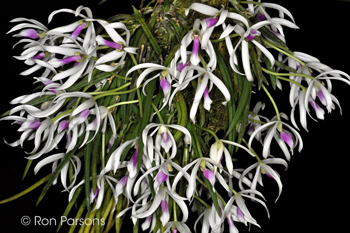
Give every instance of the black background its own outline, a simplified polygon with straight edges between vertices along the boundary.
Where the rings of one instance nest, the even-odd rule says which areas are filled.
[[[304,141],[304,148],[301,153],[295,152],[287,171],[280,171],[283,186],[282,195],[277,203],[274,202],[278,189],[274,182],[265,182],[265,189],[260,189],[267,199],[267,203],[272,219],[267,219],[264,209],[258,204],[251,205],[250,210],[252,214],[263,228],[252,227],[251,232],[292,232],[329,231],[336,232],[344,229],[349,216],[348,212],[349,204],[348,194],[349,140],[348,133],[350,129],[349,123],[350,117],[349,99],[350,87],[345,84],[333,81],[333,93],[338,99],[344,111],[341,116],[337,107],[331,114],[325,114],[325,121],[314,122],[308,117],[309,133],[302,129],[300,133]],[[270,2],[275,2],[289,9],[293,15],[300,30],[285,29],[288,47],[292,50],[304,52],[312,55],[320,59],[322,63],[350,74],[349,56],[350,50],[349,38],[350,2],[342,1],[299,1],[275,0]],[[1,1],[1,34],[0,109],[1,114],[11,108],[9,102],[14,98],[21,95],[31,93],[32,77],[17,75],[26,68],[24,64],[11,56],[19,55],[21,46],[11,49],[18,39],[6,34],[15,24],[8,22],[13,18],[22,17],[35,19],[47,25],[47,17],[52,11],[63,8],[76,9],[80,4],[91,8],[95,18],[105,18],[118,13],[132,13],[131,5],[139,6],[139,1],[123,1],[109,0],[98,7],[99,0],[94,1],[72,0],[49,1],[39,0],[25,1]],[[43,186],[12,202],[0,205],[0,232],[55,232],[56,226],[34,226],[33,223],[25,227],[21,225],[20,220],[22,216],[26,215],[33,219],[36,216],[59,219],[68,203],[68,193],[61,193],[63,187],[59,183],[51,188],[37,208],[35,204]],[[22,174],[26,164],[25,153],[19,148],[11,148],[1,141],[0,146],[0,200],[18,193],[46,175],[51,170],[50,165],[44,168],[35,176],[31,167],[25,180],[21,181]],[[17,140],[20,134],[16,132],[17,127],[10,127],[10,122],[0,122],[0,138],[5,138],[10,142]],[[282,111],[289,115],[290,109],[288,98],[288,86],[284,84],[284,91],[272,91],[273,97],[281,97],[276,100]],[[72,15],[64,13],[55,16],[53,22],[48,28],[61,25],[60,20],[66,24],[68,19],[75,20]],[[237,224],[242,233],[249,230],[241,224]],[[258,100],[264,93],[259,93],[254,97],[254,101]],[[273,109],[269,106],[264,113]],[[62,232],[66,232],[68,228],[63,228]],[[225,233],[229,231],[226,225]],[[193,224],[187,223],[192,228]],[[130,225],[123,228],[129,229]],[[280,152],[276,150],[275,155]]]

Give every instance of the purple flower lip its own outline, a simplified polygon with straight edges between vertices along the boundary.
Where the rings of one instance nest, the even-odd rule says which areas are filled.
[[[168,175],[167,175],[162,171],[161,171],[157,174],[156,179],[156,180],[159,184],[159,185],[163,183],[168,177]]]
[[[215,17],[213,18],[207,18],[205,19],[207,26],[207,28],[209,28],[213,26],[217,23],[218,19]]]
[[[208,169],[204,168],[203,171],[204,176],[206,177],[211,184],[213,187],[215,182],[215,177],[214,172]]]
[[[111,48],[113,48],[119,51],[122,51],[123,47],[121,44],[110,41],[105,40],[103,41],[105,45]]]
[[[193,41],[192,54],[195,54],[193,55],[198,56],[199,48],[199,43],[200,45],[199,40],[199,35],[195,34],[194,36],[193,34]]]
[[[134,168],[136,166],[138,158],[138,146],[137,144],[136,149],[131,159],[131,162]]]
[[[293,145],[293,140],[291,136],[288,132],[281,132],[280,135],[284,142],[286,142],[292,149]]]
[[[252,134],[255,130],[255,127],[253,123],[251,122],[248,129],[248,134]]]
[[[35,39],[39,37],[39,35],[36,30],[32,29],[28,29],[24,30],[19,34],[25,37],[32,38],[30,39]]]
[[[319,90],[317,94],[317,95],[319,99],[323,105],[326,105],[326,100],[324,95],[322,91],[323,90]]]
[[[204,99],[206,99],[210,98],[209,95],[208,87],[206,87],[204,91],[204,95],[203,93],[204,97]]]
[[[41,52],[39,53],[32,58],[33,59],[35,59],[40,60],[46,56],[46,53],[45,52]]]
[[[160,206],[161,204],[162,213],[169,213],[168,206],[168,204],[166,200],[162,200]]]
[[[73,37],[75,39],[78,37],[81,32],[87,25],[87,23],[83,22],[82,23],[81,22],[73,32],[71,35],[71,37]]]
[[[164,93],[165,94],[169,92],[171,87],[171,86],[167,80],[163,77],[162,78],[160,82],[161,87]]]
[[[124,176],[121,180],[120,180],[118,184],[120,183],[122,186],[125,186],[127,183],[129,175]]]
[[[253,29],[246,38],[248,41],[252,41],[255,37],[255,36],[259,35],[259,32],[257,30]]]
[[[323,119],[324,118],[323,114],[324,116],[324,112],[322,108],[320,108],[318,104],[312,99],[309,102],[310,104],[313,108],[315,110],[316,114],[319,119]]]
[[[79,118],[80,118],[84,121],[89,115],[90,114],[90,110],[88,109],[83,110],[81,113],[80,111]]]
[[[59,133],[66,129],[69,125],[69,121],[65,120],[64,120],[62,121],[61,121],[58,127],[58,133]]]
[[[297,70],[303,66],[298,62],[296,62],[296,68]]]
[[[262,21],[266,19],[266,16],[264,14],[258,13],[256,17],[258,21]]]
[[[182,71],[185,67],[190,65],[190,62],[185,62],[187,63],[182,64],[184,63],[180,63],[178,64],[176,69],[180,72],[182,72]]]
[[[93,195],[91,195],[93,199],[95,199],[99,192],[99,188],[96,187],[96,190],[94,194],[93,189],[92,187],[91,190],[91,194]]]
[[[162,133],[161,134],[162,140],[166,143],[168,143],[170,139],[168,132],[164,132]]]
[[[82,57],[79,55],[72,55],[74,56],[67,57],[63,59],[60,60],[61,64],[64,65],[69,63],[78,61],[82,60]]]
[[[40,127],[41,123],[42,122],[36,121],[34,121],[30,123],[29,128],[34,129],[38,129]]]

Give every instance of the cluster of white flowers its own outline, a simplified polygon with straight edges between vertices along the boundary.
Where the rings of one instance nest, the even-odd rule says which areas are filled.
[[[59,172],[64,189],[69,192],[70,202],[78,188],[87,183],[87,176],[77,184],[78,176],[84,166],[76,153],[77,149],[86,148],[94,142],[99,134],[107,135],[111,131],[109,141],[101,146],[101,167],[96,177],[90,177],[89,184],[96,179],[95,191],[91,188],[90,202],[94,207],[91,211],[99,209],[106,200],[107,190],[111,190],[114,200],[111,213],[115,212],[122,195],[127,199],[127,208],[118,211],[115,216],[120,217],[130,210],[133,223],[143,218],[142,230],[158,228],[158,220],[164,228],[161,232],[192,232],[186,224],[189,214],[188,205],[192,205],[192,210],[204,209],[194,225],[203,217],[202,232],[224,232],[223,225],[226,219],[231,233],[238,232],[235,222],[259,226],[248,210],[244,198],[252,199],[265,207],[269,215],[262,193],[257,190],[257,182],[262,186],[263,174],[276,180],[279,190],[277,200],[283,190],[280,176],[270,165],[279,163],[287,169],[288,165],[284,159],[271,155],[270,148],[274,138],[288,162],[295,147],[301,152],[303,145],[294,113],[299,103],[300,124],[307,131],[307,112],[311,119],[309,104],[315,111],[317,119],[324,119],[324,111],[316,102],[316,96],[330,113],[340,103],[332,93],[331,80],[339,80],[350,85],[350,76],[341,71],[335,70],[323,64],[316,58],[301,52],[288,53],[280,48],[276,61],[271,51],[277,47],[260,29],[267,30],[285,43],[283,26],[297,29],[292,14],[286,9],[273,3],[248,4],[247,10],[256,21],[253,25],[244,16],[229,9],[219,9],[200,3],[194,3],[184,11],[187,16],[192,10],[210,18],[195,19],[192,28],[181,38],[181,44],[170,63],[169,67],[152,63],[140,63],[125,71],[125,80],[136,71],[140,71],[135,83],[136,90],[142,87],[144,96],[146,86],[157,77],[163,93],[163,100],[157,115],[163,109],[172,114],[176,94],[189,89],[190,84],[195,83],[194,97],[189,112],[190,128],[178,124],[150,121],[136,137],[125,141],[117,135],[122,130],[116,121],[116,105],[133,104],[139,101],[106,103],[98,100],[105,96],[118,95],[123,86],[116,90],[103,90],[112,72],[123,69],[127,54],[137,54],[137,47],[129,46],[131,35],[127,27],[121,22],[111,23],[101,19],[94,19],[90,8],[80,6],[76,10],[62,9],[49,15],[49,23],[55,14],[63,12],[73,14],[79,19],[71,24],[50,30],[38,21],[32,19],[16,18],[10,22],[21,22],[8,32],[18,32],[15,36],[24,38],[17,43],[26,43],[20,56],[15,57],[31,67],[20,74],[26,76],[43,69],[43,74],[33,79],[42,84],[42,91],[14,98],[10,104],[19,104],[0,120],[11,120],[20,125],[18,131],[23,133],[18,140],[7,144],[11,146],[23,146],[24,142],[34,140],[34,149],[27,153],[30,160],[45,156],[34,168],[35,174],[45,165],[53,162],[52,171],[56,170],[59,163],[70,153],[74,153]],[[246,147],[237,142],[221,139],[216,136],[208,155],[202,155],[202,147],[193,128],[213,132],[196,124],[197,112],[203,98],[203,108],[209,111],[213,102],[209,94],[216,87],[224,97],[223,106],[233,102],[232,93],[222,80],[214,74],[218,63],[217,54],[210,39],[215,29],[221,32],[220,39],[225,42],[229,57],[228,63],[233,71],[245,77],[251,84],[256,81],[251,62],[250,46],[254,46],[266,59],[257,61],[267,66],[266,73],[276,75],[276,87],[282,88],[280,80],[288,81],[290,85],[291,122],[294,127],[286,123],[288,115],[278,112],[276,105],[271,97],[277,115],[270,119],[258,113],[266,106],[259,101],[248,115],[249,124],[247,132],[250,136]],[[258,160],[246,169],[234,168],[232,155],[225,145],[237,147]],[[206,204],[201,198],[202,190],[209,190],[213,200],[212,204]],[[48,156],[63,140],[65,135],[65,152]],[[254,138],[262,145],[262,160],[252,148]],[[215,188],[217,181],[228,194],[229,200],[225,201]],[[280,69],[274,66],[277,61],[290,69],[289,74],[278,73]],[[270,17],[266,9],[273,9],[279,11],[280,18]],[[96,35],[95,25],[103,26],[105,34]],[[239,191],[234,190],[233,178],[237,179]],[[174,132],[182,132],[182,140],[174,137]],[[70,163],[73,168],[72,180],[68,173]],[[237,132],[247,126],[237,123]],[[111,154],[104,163],[105,150]],[[170,201],[175,214],[170,213]],[[156,75],[144,81],[151,73]],[[86,81],[80,89],[75,87]],[[176,213],[177,205],[182,213]],[[144,144],[140,152],[139,143]],[[186,162],[179,163],[179,157]],[[225,166],[221,165],[223,157]],[[130,147],[134,149],[128,154]],[[285,14],[290,20],[284,19]],[[39,99],[44,101],[34,102]]]

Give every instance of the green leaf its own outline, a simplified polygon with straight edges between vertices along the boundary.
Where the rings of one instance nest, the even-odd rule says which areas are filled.
[[[21,192],[9,198],[5,199],[1,201],[0,200],[0,204],[6,203],[16,199],[28,193],[36,188],[47,181],[48,181],[51,175],[52,174],[50,174],[46,176],[28,188]]]
[[[23,181],[31,165],[33,160],[28,160],[23,174],[22,179]]]
[[[137,9],[133,6],[134,13],[137,19],[141,25],[142,28],[149,40],[154,49],[159,56],[161,53],[161,49],[158,44],[153,35],[146,24],[143,18]]]
[[[186,105],[186,103],[181,92],[177,92],[176,94],[175,101],[176,107],[178,111],[178,115],[179,115],[177,124],[182,126],[185,127],[186,127],[188,120],[188,113]],[[173,133],[175,141],[178,141],[181,137],[183,133],[181,131],[175,130],[174,129],[174,133]]]
[[[225,85],[228,89],[231,96],[231,100],[230,100],[227,105],[228,105],[229,124],[233,121],[236,110],[234,101],[235,97],[234,89],[232,80],[230,76],[225,62],[222,56],[218,50],[215,50],[216,53],[218,65]],[[234,141],[236,131],[232,130],[228,135],[228,139],[231,141]],[[231,155],[233,152],[233,146],[229,144],[228,148]]]
[[[249,97],[250,97],[251,93],[251,89],[252,83],[245,78],[244,81],[242,94],[240,99],[239,100],[237,108],[237,110],[231,123],[230,124],[226,134],[227,137],[233,129],[235,129],[236,124],[241,121],[241,117],[244,110]]]
[[[150,115],[153,113],[153,108],[149,107],[152,105],[153,95],[156,87],[157,79],[153,79],[147,86],[146,89],[146,93],[147,95],[143,104],[144,104],[144,114],[140,121],[139,135],[142,135],[142,132],[149,122]],[[139,171],[142,162],[142,158],[144,145],[141,137],[139,140],[138,154],[138,158],[137,167]]]
[[[61,215],[67,217],[71,209],[76,202],[79,195],[82,190],[82,186],[80,186],[75,192],[71,200],[67,206],[63,214]],[[62,225],[61,222],[60,222],[58,227],[56,231],[57,232],[58,232]]]
[[[85,183],[85,200],[86,198],[88,212],[90,212],[91,208],[90,203],[90,196],[91,188],[90,183],[91,165],[91,156],[93,144],[93,141],[89,142],[93,137],[94,134],[90,133],[88,140],[89,143],[87,143],[86,148],[85,157],[84,155],[85,165],[84,175]]]
[[[215,192],[214,193],[213,188],[212,186],[206,177],[203,174],[203,178],[210,193],[210,195],[216,210],[219,216],[221,217],[221,213],[220,208],[218,202],[217,196]]]

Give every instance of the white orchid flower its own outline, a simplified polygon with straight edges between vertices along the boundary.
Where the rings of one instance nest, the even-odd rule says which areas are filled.
[[[130,35],[129,31],[124,24],[120,23],[113,23],[109,24],[106,22],[100,20],[99,22],[104,28],[110,37],[113,41],[106,40],[99,35],[95,38],[98,45],[103,45],[114,49],[114,50],[104,55],[97,60],[95,66],[98,69],[103,71],[108,72],[115,70],[119,66],[121,65],[125,58],[127,53],[131,53],[136,54],[137,47],[129,47]],[[125,30],[126,34],[126,40],[125,40],[113,29],[121,29]],[[117,60],[119,59],[117,65],[113,66],[107,65],[103,63]]]
[[[161,65],[150,63],[143,63],[133,67],[127,72],[126,77],[131,73],[139,69],[147,68],[148,69],[144,70],[138,78],[136,83],[136,87],[139,87],[146,76],[152,72],[159,70],[161,70],[161,72],[146,81],[143,85],[143,91],[144,95],[146,95],[145,90],[146,85],[150,82],[158,77],[160,77],[160,85],[163,91],[164,95],[163,101],[163,105],[159,111],[163,109],[166,105],[168,102],[170,96],[171,88],[171,84],[174,79],[174,68],[165,67]]]
[[[191,148],[191,136],[189,132],[185,127],[178,125],[173,124],[167,125],[153,123],[149,123],[142,132],[142,137],[143,143],[144,145],[148,144],[152,144],[157,151],[160,152],[160,149],[163,148],[167,154],[170,150],[172,147],[172,151],[170,156],[168,159],[172,159],[176,156],[177,146],[175,140],[169,128],[172,128],[180,131],[184,133],[184,135],[188,137],[190,140],[190,144],[189,148]],[[151,134],[150,133],[151,138],[157,131],[157,135],[153,144],[153,140],[149,140],[148,135],[149,131],[153,128],[155,128]],[[152,149],[148,151],[149,158],[153,158],[153,149]],[[156,163],[157,165],[160,163]]]
[[[26,22],[17,25],[11,28],[6,34],[23,29],[20,33],[13,35],[15,37],[25,37],[33,39],[38,39],[39,37],[39,40],[45,37],[45,32],[48,30],[46,26],[36,20],[32,19],[22,18],[16,18],[10,21],[11,22]]]
[[[349,75],[341,71],[336,70],[332,70],[330,71],[324,72],[315,77],[310,84],[305,94],[304,104],[306,112],[310,115],[309,112],[309,108],[307,103],[309,102],[310,104],[314,109],[319,119],[323,119],[323,114],[324,112],[315,101],[315,99],[311,96],[314,89],[316,89],[317,94],[322,104],[325,105],[329,113],[334,109],[334,105],[333,102],[335,102],[340,108],[339,102],[330,92],[319,80],[338,80],[342,81],[347,84],[350,85],[349,81],[339,77],[340,74],[345,76],[349,79],[350,79]],[[329,77],[326,75],[331,75],[334,77]]]
[[[213,71],[216,67],[217,61],[215,51],[213,46],[209,39],[209,37],[202,37],[205,33],[203,28],[202,29],[199,29],[199,27],[202,23],[202,28],[204,23],[200,20],[196,19],[193,26],[193,29],[188,32],[183,38],[181,42],[180,51],[180,55],[183,63],[184,65],[186,60],[187,62],[187,48],[192,42],[193,40],[193,45],[191,53],[190,61],[192,65],[198,65],[200,61],[199,54],[199,47],[200,43],[205,44],[205,49],[202,45],[202,49],[206,51],[210,58],[210,60],[207,65],[207,68],[209,68]]]
[[[257,6],[254,11],[254,14],[259,21],[261,21],[267,19],[267,20],[271,19],[271,16],[266,12],[266,8],[269,8],[273,9],[278,10],[279,14],[279,17],[283,19],[285,14],[289,16],[289,17],[293,22],[295,25],[295,21],[293,16],[290,11],[289,11],[285,8],[277,4],[271,3],[261,3],[261,5],[257,5]],[[284,35],[283,30],[282,28],[277,29],[277,27],[273,25],[271,25],[272,30],[269,30],[272,32],[279,38],[284,42],[286,42],[285,39]],[[248,4],[251,5],[253,4]]]
[[[106,180],[109,185],[109,188],[112,190],[113,194],[115,194],[116,193],[115,188],[115,183],[118,183],[118,180],[110,176],[106,175],[98,175],[97,177],[100,182],[100,186],[96,188],[96,193],[92,195],[90,195],[90,204],[94,202],[96,203],[94,209],[91,211],[93,211],[100,208],[101,207],[104,196],[105,190],[105,182]],[[68,201],[70,202],[72,199],[76,190],[81,186],[85,184],[85,179],[83,179],[80,183],[73,187],[70,192],[69,195]],[[92,180],[91,176],[89,182],[91,182],[91,178]],[[97,199],[96,197],[95,195],[97,195]],[[115,200],[116,202],[119,200]],[[114,183],[114,184],[112,183],[113,181]],[[115,196],[115,195],[112,196],[116,197]]]
[[[204,68],[197,66],[192,66],[192,65],[184,68],[181,73],[179,79],[178,84],[169,99],[169,108],[176,93],[176,92],[180,91],[186,88],[192,80],[198,78],[198,83],[193,103],[190,112],[190,119],[195,123],[195,117],[202,95],[204,98],[204,107],[206,110],[210,110],[210,106],[212,102],[209,96],[209,90],[210,92],[214,83],[217,86],[224,96],[226,100],[221,104],[226,105],[228,101],[230,101],[231,97],[229,92],[224,83],[217,77],[211,72],[204,69]],[[192,77],[193,71],[198,71],[198,74]],[[209,88],[207,87],[209,83]]]
[[[186,205],[184,201],[187,199],[182,198],[175,193],[172,193],[169,189],[165,187],[166,188],[160,188],[151,202],[146,200],[152,195],[150,191],[145,192],[138,200],[136,200],[132,208],[132,216],[133,220],[149,217],[151,215],[160,207],[162,211],[161,221],[166,224],[169,220],[169,211],[167,207],[167,204],[170,197],[174,200],[181,210],[183,218],[182,218],[181,222],[186,222],[188,218],[188,210]],[[136,208],[141,201],[143,201],[143,205],[138,209],[136,211]],[[116,216],[119,217],[125,213],[125,211]]]
[[[224,179],[220,173],[218,173],[214,174],[214,166],[215,166],[222,170],[229,176],[230,176],[230,174],[226,172],[220,164],[216,163],[213,159],[209,158],[206,158],[202,157],[204,158],[199,158],[186,165],[186,166],[182,168],[182,172],[180,172],[176,175],[174,180],[172,184],[172,191],[173,193],[175,189],[177,184],[184,175],[186,175],[187,170],[193,166],[193,168],[191,174],[189,178],[185,178],[188,180],[188,185],[186,191],[186,195],[188,200],[192,200],[196,191],[196,178],[199,168],[201,168],[203,172],[203,174],[213,186],[213,190],[215,193],[215,188],[214,186],[217,178],[219,182],[229,194],[231,191],[227,183]]]
[[[70,159],[64,166],[60,172],[61,177],[61,181],[64,188],[67,191],[73,187],[76,181],[77,176],[79,173],[81,169],[81,162],[79,158],[77,156],[73,155]],[[52,162],[53,162],[52,169],[52,173],[56,170],[59,160],[63,159],[65,155],[65,153],[59,153],[47,157],[39,162],[35,167],[34,169],[34,173],[37,174],[40,169],[44,166]],[[68,168],[70,163],[73,165],[74,172],[72,177],[72,181],[70,185],[67,187]],[[58,183],[57,182],[57,176],[56,178],[53,183],[54,184]]]
[[[273,138],[274,138],[282,150],[288,161],[289,161],[291,156],[286,145],[287,144],[290,148],[291,153],[293,153],[293,150],[297,145],[299,141],[298,151],[300,152],[303,148],[303,144],[302,139],[299,133],[293,128],[289,125],[281,121],[276,121],[274,116],[271,121],[263,125],[255,130],[251,135],[248,142],[248,147],[251,148],[251,144],[257,133],[261,132],[263,130],[267,130],[263,143],[263,152],[262,154],[265,159],[270,155],[270,146]],[[291,133],[287,131],[282,129],[282,125],[287,127],[291,132]],[[281,113],[281,117],[288,119],[288,118],[285,114]],[[294,140],[292,137],[293,134]]]
[[[259,199],[254,196],[248,195],[246,193],[254,194],[259,196],[264,200],[265,200],[264,196],[258,191],[253,189],[245,189],[247,190],[242,190],[231,197],[231,198],[227,203],[223,212],[223,216],[224,216],[232,210],[233,204],[232,206],[233,201],[236,201],[237,207],[235,212],[237,217],[239,221],[244,222],[246,221],[259,227],[260,227],[256,220],[252,217],[247,207],[243,198],[244,197],[249,198],[256,202],[260,203],[266,210],[267,212],[268,218],[270,218],[270,215],[268,209],[266,205],[263,201]]]
[[[254,39],[256,36],[260,36],[261,34],[258,29],[267,25],[272,24],[281,29],[281,25],[296,29],[299,28],[291,22],[284,19],[276,18],[271,18],[271,19],[259,22],[253,25],[245,30],[244,28],[237,24],[235,26],[227,25],[229,26],[224,25],[224,30],[220,37],[220,38],[225,38],[226,45],[230,56],[230,64],[233,70],[238,73],[246,76],[249,81],[253,81],[253,77],[251,71],[249,57],[248,41],[252,42],[270,61],[273,68],[275,60],[272,54],[262,45]],[[237,59],[235,54],[237,49],[240,44],[241,46],[243,67],[244,69],[244,74],[238,71],[234,64],[237,64]],[[233,48],[231,40],[230,41],[229,36],[232,31],[234,31],[241,36],[240,40],[238,42],[234,48]]]
[[[265,107],[265,104],[259,101],[255,106],[253,110],[248,116],[249,119],[252,119],[256,121],[260,121],[260,118],[264,118],[265,120],[269,121],[267,118],[263,116],[258,114],[261,109],[262,111]],[[249,135],[250,135],[254,132],[257,127],[258,129],[261,125],[261,123],[252,121],[249,123],[249,127],[247,133]],[[260,132],[256,134],[256,139],[259,141],[261,141],[261,132]]]
[[[189,227],[184,223],[186,222],[180,221],[170,221],[164,226],[165,230],[164,233],[178,233],[176,232],[185,233],[191,233],[191,231]]]
[[[287,170],[288,166],[287,162],[285,160],[278,158],[271,158],[269,159],[265,159],[252,165],[245,169],[241,176],[239,180],[239,186],[241,190],[244,190],[242,183],[243,180],[248,173],[254,169],[255,169],[255,173],[254,177],[250,186],[250,189],[256,189],[256,186],[258,182],[259,182],[261,186],[263,186],[262,181],[262,175],[260,174],[265,174],[270,177],[274,179],[277,182],[279,190],[278,195],[275,201],[276,203],[279,198],[282,191],[282,184],[278,173],[268,165],[266,164],[280,164],[285,166],[285,170]]]
[[[65,12],[73,14],[76,16],[79,16],[83,18],[83,19],[75,22],[71,24],[53,29],[48,31],[46,34],[49,35],[54,35],[66,33],[70,33],[71,31],[70,37],[65,38],[64,43],[72,42],[73,39],[79,39],[78,35],[79,36],[83,29],[87,28],[86,29],[82,47],[86,50],[91,47],[95,45],[95,39],[96,35],[93,22],[90,22],[91,18],[93,21],[93,17],[92,12],[88,7],[80,6],[75,10],[76,11],[69,9],[63,9],[57,10],[51,13],[48,18],[48,22],[50,23],[54,15],[61,12]],[[86,11],[86,15],[81,14],[82,11]]]
[[[227,18],[233,19],[241,22],[248,28],[249,28],[249,24],[248,22],[243,16],[236,13],[230,12],[227,10],[223,8],[219,10],[215,8],[204,4],[198,3],[193,3],[190,7],[185,10],[185,14],[188,15],[188,14],[191,9],[203,14],[213,17],[204,19],[202,24],[204,33],[203,32],[202,39],[202,49],[206,49],[207,48],[207,44],[211,42],[209,39],[215,27],[222,25],[226,19]]]

